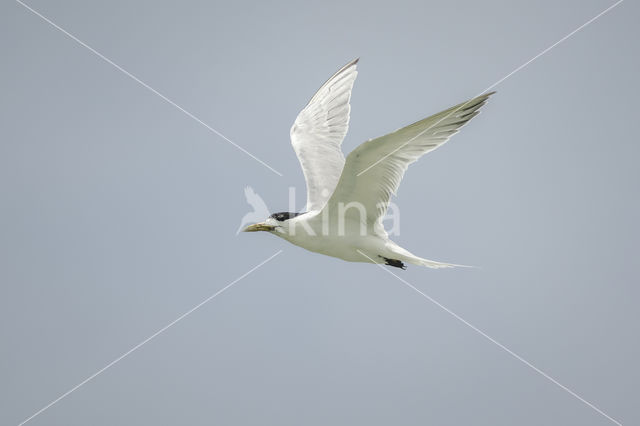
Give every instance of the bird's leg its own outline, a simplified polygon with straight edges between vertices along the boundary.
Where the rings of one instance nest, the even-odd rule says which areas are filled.
[[[385,261],[385,264],[391,266],[399,268],[406,270],[407,268],[405,264],[401,261],[396,259],[392,259],[381,256]]]

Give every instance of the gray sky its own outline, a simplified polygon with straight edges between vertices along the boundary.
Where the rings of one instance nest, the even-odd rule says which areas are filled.
[[[293,119],[323,81],[347,61],[361,56],[352,102],[352,119],[344,150],[474,96],[612,4],[608,1],[472,2],[331,2],[260,4],[225,2],[32,1],[28,4],[279,171],[279,177],[12,0],[0,4],[0,135],[0,424],[17,424],[277,251],[282,254],[31,421],[31,425],[214,425],[515,425],[613,425],[610,421],[373,264],[353,264],[307,252],[267,234],[234,234],[246,211],[243,186],[252,185],[274,211],[288,210],[288,187],[296,186],[300,209],[305,202],[304,180],[287,136]],[[445,146],[410,168],[395,200],[401,210],[401,235],[393,239],[421,257],[480,266],[475,269],[433,271],[415,266],[393,271],[623,424],[638,424],[638,291],[639,144],[634,128],[639,100],[638,4],[628,0],[499,85],[484,112]]]

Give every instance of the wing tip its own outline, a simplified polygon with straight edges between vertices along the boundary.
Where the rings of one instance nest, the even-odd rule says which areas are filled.
[[[487,103],[489,97],[496,93],[496,91],[492,91],[475,97],[457,106],[452,108],[454,111],[461,111],[465,113],[469,113],[474,112],[478,110]]]
[[[484,93],[475,97],[468,101],[470,103],[475,102],[473,101],[484,102],[487,100],[493,95],[498,92],[496,91],[492,91],[490,92]]]
[[[498,92],[496,91],[492,91],[480,95],[468,102],[472,102],[477,100],[479,102],[486,102],[490,97],[496,93]]]
[[[346,70],[357,65],[360,59],[361,58],[357,57],[356,58],[352,60],[342,67],[335,75],[337,75]]]

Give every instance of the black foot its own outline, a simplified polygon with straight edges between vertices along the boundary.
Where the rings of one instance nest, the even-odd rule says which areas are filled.
[[[381,256],[385,261],[385,264],[391,266],[403,269],[404,270],[406,270],[407,267],[406,266],[402,261],[396,259],[392,259]]]

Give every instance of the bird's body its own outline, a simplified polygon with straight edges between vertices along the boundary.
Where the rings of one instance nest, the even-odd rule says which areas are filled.
[[[458,266],[453,264],[431,261],[414,255],[390,240],[382,224],[391,195],[395,193],[407,167],[424,154],[441,146],[466,123],[475,116],[490,94],[480,96],[384,136],[367,141],[359,146],[345,159],[340,147],[348,128],[351,90],[357,74],[356,59],[341,69],[322,86],[298,116],[291,130],[291,140],[302,167],[307,184],[307,205],[304,213],[275,213],[263,222],[246,227],[245,231],[268,231],[307,250],[353,262],[384,263],[391,266],[405,268],[404,262],[435,268]]]
[[[359,233],[360,223],[344,222],[344,232],[340,232],[337,221],[331,219],[323,219],[321,212],[313,211],[298,216],[289,220],[289,227],[288,232],[277,234],[291,243],[313,252],[335,257],[352,262],[368,262],[367,258],[360,254],[358,250],[370,256],[390,254],[385,245],[388,240],[370,231]]]
[[[362,221],[345,218],[342,223],[338,215],[327,215],[320,211],[313,211],[298,215],[294,218],[287,220],[285,227],[276,225],[275,234],[293,244],[310,251],[352,262],[384,263],[404,268],[404,262],[433,267],[447,267],[455,265],[421,259],[399,246],[391,240],[381,226],[375,230]]]

